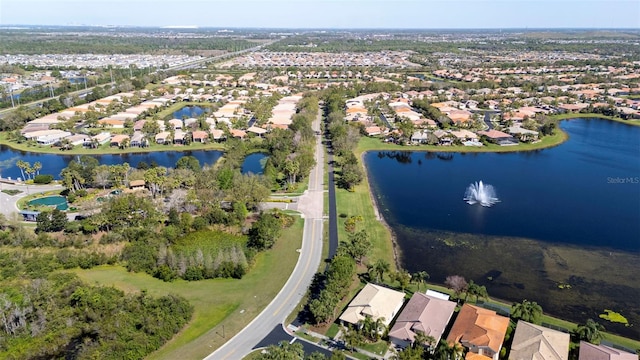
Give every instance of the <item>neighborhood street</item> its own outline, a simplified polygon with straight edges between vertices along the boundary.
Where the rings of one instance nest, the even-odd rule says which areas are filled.
[[[16,204],[19,199],[31,194],[45,192],[53,190],[63,190],[62,185],[37,185],[15,184],[11,184],[3,182],[0,182],[0,190],[19,190],[23,192],[15,195],[10,195],[0,191],[0,211],[8,220],[13,213],[18,213],[19,211]]]
[[[321,261],[323,241],[323,230],[324,160],[324,150],[321,136],[317,136],[315,156],[316,164],[311,171],[308,190],[298,199],[297,208],[305,219],[302,244],[298,261],[290,277],[279,293],[265,309],[249,324],[240,332],[221,347],[205,358],[206,360],[221,359],[241,359],[252,351],[277,326],[282,326],[286,318],[295,308],[304,296]],[[318,134],[320,130],[321,113],[313,123],[313,128]]]

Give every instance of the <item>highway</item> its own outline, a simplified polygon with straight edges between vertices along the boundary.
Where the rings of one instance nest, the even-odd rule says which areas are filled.
[[[276,39],[254,47],[230,53],[227,53],[190,62],[178,65],[165,69],[157,70],[162,72],[179,70],[183,70],[200,66],[206,63],[230,58],[249,52],[256,51],[277,41],[280,39]],[[20,106],[31,107],[38,106],[45,102],[55,99],[57,99],[61,96],[54,96],[38,100],[24,104]],[[92,91],[95,86],[65,94],[63,95],[84,96]],[[14,110],[16,108],[8,108],[6,109],[0,110],[0,118]],[[104,86],[115,85],[114,81],[109,83],[101,84],[99,86]]]
[[[205,360],[221,360],[242,359],[254,349],[276,326],[280,326],[303,298],[321,262],[323,241],[323,228],[324,166],[324,152],[321,136],[317,136],[315,156],[316,164],[311,171],[308,190],[298,199],[298,208],[305,220],[304,225],[302,244],[298,261],[292,273],[283,288],[265,309],[250,323],[241,331],[221,347],[206,357]],[[313,124],[314,130],[320,131],[321,112]]]

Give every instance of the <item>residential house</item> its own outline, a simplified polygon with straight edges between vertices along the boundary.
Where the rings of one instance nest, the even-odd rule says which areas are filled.
[[[579,356],[578,360],[638,360],[638,355],[628,352],[620,350],[604,345],[595,345],[581,340],[579,350]]]
[[[103,127],[107,127],[116,129],[120,129],[124,128],[125,120],[110,118],[103,118],[105,119],[98,120],[98,124]]]
[[[438,138],[438,144],[444,146],[448,146],[452,145],[453,141],[453,137],[450,133],[440,129],[437,130],[432,133]]]
[[[253,133],[260,137],[262,137],[266,132],[267,134],[267,130],[259,127],[253,126],[251,126],[245,131]]]
[[[578,112],[583,109],[588,107],[590,105],[585,103],[580,103],[578,104],[565,104],[559,105],[559,108],[568,112],[574,112],[572,113]]]
[[[378,126],[367,126],[369,127],[365,127],[365,131],[368,136],[376,136],[381,134],[382,133],[382,129]]]
[[[36,137],[36,142],[41,145],[52,145],[58,142],[63,139],[72,135],[70,132],[59,130],[45,130],[46,133]]]
[[[143,128],[146,122],[146,120],[139,120],[134,123],[133,128],[134,132],[138,131],[142,131]]]
[[[568,360],[570,338],[569,334],[526,322],[522,320],[518,321],[509,356],[509,360]]]
[[[421,144],[428,143],[431,132],[426,130],[415,130],[411,137],[411,141],[412,143]]]
[[[537,131],[526,129],[519,126],[512,126],[507,129],[507,132],[517,138],[521,141],[525,142],[534,141],[538,140],[539,134]]]
[[[187,133],[180,130],[176,130],[174,133],[173,142],[175,144],[184,144],[187,136]]]
[[[142,147],[146,146],[146,141],[143,133],[138,131],[134,133],[132,137],[131,136],[130,145],[132,147]]]
[[[231,136],[235,138],[244,139],[245,135],[246,137],[246,132],[242,130],[236,129],[231,129],[230,132]]]
[[[222,140],[224,137],[224,131],[219,129],[212,129],[211,131],[210,129],[211,136],[213,140],[218,141]]]
[[[518,141],[511,135],[494,129],[492,129],[485,131],[478,131],[477,134],[486,137],[489,141],[493,142],[502,146],[513,145],[517,145]]]
[[[90,137],[90,136],[83,134],[75,134],[65,138],[67,139],[69,144],[74,146],[83,145],[86,140],[91,138]]]
[[[485,309],[465,303],[460,310],[447,338],[447,342],[458,342],[466,348],[472,353],[488,357],[494,360],[498,360],[500,352],[509,323],[509,318],[497,315],[495,311]]]
[[[415,340],[416,335],[420,333],[434,338],[434,345],[439,342],[455,310],[456,303],[442,298],[416,292],[409,301],[397,318],[394,325],[388,334],[390,341],[397,346],[404,348],[411,345]]]
[[[172,119],[168,121],[169,126],[175,130],[181,130],[183,127],[183,121],[179,119]]]
[[[124,143],[128,142],[130,138],[129,135],[121,134],[120,134],[112,137],[110,141],[110,146],[114,146],[121,147]]]
[[[187,128],[197,128],[197,126],[198,120],[194,118],[188,118],[184,120],[184,127]]]
[[[133,180],[129,182],[129,188],[132,190],[139,190],[144,189],[146,184],[145,181],[146,180]]]
[[[206,142],[209,136],[209,134],[205,131],[199,130],[197,131],[193,131],[192,135],[193,139],[194,142],[198,142],[202,143]]]
[[[97,147],[97,146],[105,144],[109,142],[111,138],[111,134],[108,132],[102,132],[88,139],[84,142],[84,146],[89,147]]]
[[[155,137],[155,139],[156,143],[160,144],[164,144],[168,142],[168,138],[169,139],[171,134],[167,131],[165,131],[158,133]]]
[[[460,129],[462,130],[452,131],[450,132],[455,138],[462,142],[467,141],[477,141],[478,139],[478,135],[471,131],[464,129]]]
[[[349,304],[346,309],[339,318],[340,321],[357,326],[360,321],[364,320],[367,316],[371,317],[374,321],[381,319],[384,324],[388,326],[401,308],[404,302],[404,293],[373,284],[367,284]]]

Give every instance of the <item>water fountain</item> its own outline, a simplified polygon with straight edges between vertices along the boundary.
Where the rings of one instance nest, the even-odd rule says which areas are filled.
[[[496,197],[496,193],[492,185],[485,185],[482,181],[478,181],[469,185],[466,191],[465,196],[463,200],[472,205],[478,203],[485,207],[490,207],[496,203],[501,201]]]

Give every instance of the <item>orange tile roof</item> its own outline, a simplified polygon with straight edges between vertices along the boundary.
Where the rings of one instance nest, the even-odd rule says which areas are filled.
[[[491,348],[494,352],[498,352],[502,345],[509,323],[509,318],[498,315],[493,311],[477,307],[472,305],[464,304],[461,309],[446,341],[453,342],[458,341],[464,345],[466,343],[481,347],[484,346]]]

